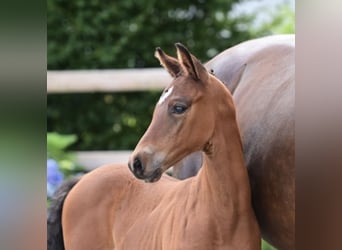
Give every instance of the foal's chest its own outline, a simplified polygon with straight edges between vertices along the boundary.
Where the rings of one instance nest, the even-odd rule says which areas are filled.
[[[171,203],[163,209],[156,209],[147,214],[136,219],[128,229],[126,232],[120,232],[121,242],[116,242],[115,245],[117,245],[119,250],[149,250],[153,249],[164,250],[196,250],[221,249],[214,247],[216,239],[216,232],[212,217],[208,211],[197,209],[194,206],[190,211],[180,204],[174,204]]]

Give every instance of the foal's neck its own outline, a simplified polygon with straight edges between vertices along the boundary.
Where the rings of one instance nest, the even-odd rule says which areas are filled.
[[[198,176],[201,184],[209,195],[208,198],[211,199],[214,204],[219,204],[219,206],[227,206],[237,211],[243,210],[250,207],[250,189],[247,171],[244,161],[242,143],[238,126],[236,119],[234,104],[231,98],[229,98],[228,106],[226,105],[220,105],[223,109],[218,111],[217,119],[215,122],[215,128],[213,136],[204,149],[204,159],[202,169]]]

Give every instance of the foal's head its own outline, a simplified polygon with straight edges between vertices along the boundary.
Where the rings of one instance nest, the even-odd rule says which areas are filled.
[[[215,77],[208,73],[204,66],[182,45],[178,43],[176,45],[178,59],[172,57],[167,55],[158,47],[155,54],[162,66],[170,73],[173,78],[171,83],[164,91],[155,108],[152,121],[149,127],[139,142],[131,156],[128,164],[130,169],[137,178],[143,179],[147,182],[154,182],[158,180],[163,172],[189,154],[196,151],[203,150],[213,135],[215,126],[215,121],[220,109],[227,108],[227,101],[231,100],[231,96],[222,83]]]

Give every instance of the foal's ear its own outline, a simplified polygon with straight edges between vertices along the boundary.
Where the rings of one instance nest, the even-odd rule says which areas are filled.
[[[171,76],[175,78],[180,72],[181,70],[181,68],[177,60],[177,59],[167,55],[165,52],[158,47],[155,52],[155,57],[159,60],[161,65],[169,72]]]
[[[177,51],[178,59],[180,63],[184,73],[191,75],[195,80],[201,80],[205,81],[208,77],[208,73],[206,69],[198,59],[190,53],[186,47],[180,43],[176,43],[175,45],[177,49]]]

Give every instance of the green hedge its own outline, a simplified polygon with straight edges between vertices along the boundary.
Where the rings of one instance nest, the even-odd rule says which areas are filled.
[[[146,0],[105,1],[93,0],[47,0],[48,53],[48,69],[113,68],[154,67],[159,65],[153,56],[155,47],[159,46],[169,52],[174,52],[174,42],[181,42],[185,44],[202,60],[207,60],[216,53],[232,45],[249,38],[250,36],[247,30],[241,30],[241,26],[236,25],[241,21],[227,19],[226,13],[230,10],[232,3],[238,1],[216,0],[211,1],[201,0],[178,0],[168,1]]]
[[[134,92],[132,93],[113,94],[109,93],[105,94],[49,95],[48,100],[48,108],[47,113],[48,119],[47,126],[49,131],[56,131],[63,134],[76,134],[78,137],[78,141],[72,145],[71,149],[83,150],[99,150],[122,149],[133,149],[144,132],[148,125],[151,119],[154,105],[159,97],[159,93],[141,92]]]

